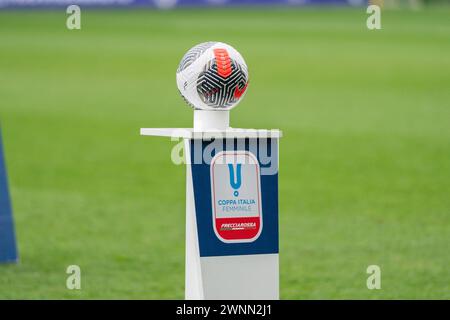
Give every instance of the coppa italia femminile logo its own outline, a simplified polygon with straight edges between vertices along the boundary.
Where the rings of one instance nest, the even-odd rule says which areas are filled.
[[[257,159],[251,152],[245,151],[224,151],[218,153],[211,161],[212,214],[214,231],[218,238],[224,242],[252,242],[258,238],[262,230],[261,194],[260,179],[260,167]]]

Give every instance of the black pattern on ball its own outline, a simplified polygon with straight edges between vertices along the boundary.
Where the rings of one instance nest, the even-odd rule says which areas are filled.
[[[246,87],[248,80],[247,70],[245,70],[237,63],[231,59],[231,74],[226,78],[219,75],[217,71],[217,66],[215,60],[213,59],[206,64],[202,73],[200,73],[197,82],[197,91],[202,101],[209,106],[220,109],[229,107],[239,100]]]

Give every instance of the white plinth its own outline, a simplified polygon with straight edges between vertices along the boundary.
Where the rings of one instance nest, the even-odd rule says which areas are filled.
[[[279,254],[262,254],[223,256],[200,257],[200,255],[192,174],[190,165],[191,161],[187,158],[186,187],[186,263],[185,294],[186,299],[262,299],[279,299]],[[146,136],[158,136],[185,139],[185,155],[190,158],[190,140],[197,139],[208,140],[216,138],[272,138],[276,139],[281,138],[282,134],[280,130],[243,129],[230,128],[222,125],[227,122],[227,115],[217,113],[217,119],[212,122],[209,114],[207,129],[202,123],[204,114],[201,114],[197,120],[196,128],[141,128],[140,134]],[[215,126],[219,128],[210,128]]]
[[[198,300],[202,299],[211,300],[275,300],[279,299],[279,254],[263,254],[228,256],[202,257],[200,255],[195,202],[191,169],[188,164],[186,174],[186,234],[185,299],[190,300]],[[185,143],[186,156],[190,156],[190,140],[186,138]]]
[[[203,295],[205,299],[222,300],[279,300],[279,254],[259,254],[254,255],[223,256],[219,257],[204,257],[200,258],[201,262]]]

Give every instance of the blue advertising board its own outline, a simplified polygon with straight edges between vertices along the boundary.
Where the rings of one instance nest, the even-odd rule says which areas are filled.
[[[91,6],[96,7],[149,7],[160,8],[189,7],[194,7],[211,6],[215,7],[222,6],[258,6],[288,5],[292,6],[313,5],[348,5],[359,6],[367,4],[367,0],[0,0],[0,8],[15,7],[61,7],[75,4],[81,7],[87,7]]]
[[[0,263],[11,262],[16,262],[18,258],[17,253],[13,220],[11,203],[8,190],[8,186],[6,169],[3,150],[1,131],[0,133]]]
[[[221,139],[216,141],[211,153],[211,161],[191,164],[199,248],[201,257],[235,255],[266,254],[273,254],[279,252],[278,216],[278,139],[263,138],[247,139]],[[210,141],[202,141],[199,145],[192,139],[191,144],[191,159],[195,159],[196,148],[201,148],[200,154],[204,155],[211,143]]]

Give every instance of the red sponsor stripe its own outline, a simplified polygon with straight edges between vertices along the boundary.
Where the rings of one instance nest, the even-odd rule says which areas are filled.
[[[214,51],[215,59],[217,67],[217,71],[218,75],[224,78],[226,78],[231,75],[232,70],[231,67],[231,60],[228,53],[226,49],[220,48],[218,48],[213,50]]]
[[[260,216],[256,217],[251,217],[229,218],[215,218],[216,229],[218,233],[223,239],[228,240],[248,240],[254,238],[258,234],[261,227],[261,217]]]

